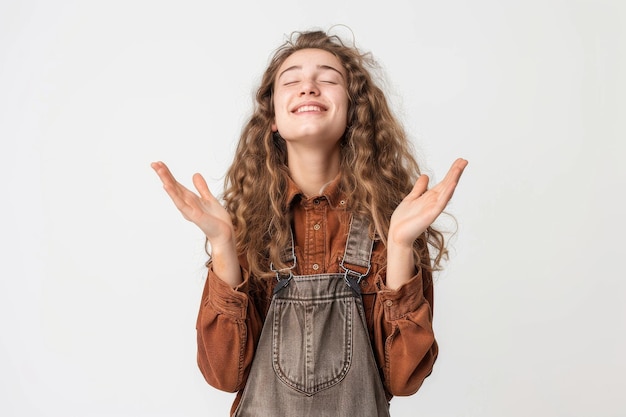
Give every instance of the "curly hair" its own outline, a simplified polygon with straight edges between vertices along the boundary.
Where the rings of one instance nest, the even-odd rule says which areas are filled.
[[[257,277],[269,276],[269,260],[279,269],[286,267],[280,255],[290,239],[291,216],[286,203],[286,193],[288,182],[287,151],[284,139],[272,133],[271,126],[274,119],[273,90],[277,72],[285,60],[296,51],[313,48],[327,51],[335,55],[344,66],[347,76],[347,93],[349,101],[348,128],[340,142],[341,165],[340,186],[354,212],[366,217],[370,223],[370,233],[386,244],[391,215],[396,207],[411,190],[420,172],[405,131],[390,109],[383,91],[375,82],[370,71],[379,68],[370,53],[364,53],[354,46],[348,46],[337,36],[316,30],[293,33],[290,38],[274,52],[256,93],[253,112],[242,130],[233,161],[225,176],[223,200],[233,222],[238,253],[245,254],[250,272]],[[442,259],[447,256],[443,233],[431,227],[414,242],[415,265],[430,271],[437,269]]]

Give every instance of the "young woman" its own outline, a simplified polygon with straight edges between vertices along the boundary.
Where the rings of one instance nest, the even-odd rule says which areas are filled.
[[[429,190],[427,175],[421,175],[403,128],[394,117],[382,92],[368,71],[376,64],[370,56],[321,31],[300,32],[276,50],[257,91],[255,108],[241,135],[234,160],[226,175],[223,205],[213,196],[201,174],[192,176],[198,195],[177,182],[163,162],[152,163],[167,192],[184,217],[197,225],[205,233],[210,251],[209,269],[197,322],[199,368],[210,385],[237,394],[231,416],[389,416],[389,400],[395,395],[415,394],[434,366],[438,351],[432,328],[433,287],[431,274],[446,254],[442,233],[430,226],[445,208],[468,161],[457,159],[444,179]]]

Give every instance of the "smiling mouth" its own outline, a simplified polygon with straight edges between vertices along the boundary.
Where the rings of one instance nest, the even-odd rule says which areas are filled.
[[[311,105],[304,105],[306,106],[302,106],[296,109],[295,113],[310,112],[320,112],[324,110],[319,106]]]

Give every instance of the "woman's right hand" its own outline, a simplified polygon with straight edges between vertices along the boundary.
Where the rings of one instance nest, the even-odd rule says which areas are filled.
[[[194,223],[204,232],[212,247],[229,245],[233,242],[234,232],[230,216],[226,210],[210,191],[204,178],[196,172],[193,177],[193,182],[198,194],[191,191],[176,180],[166,165],[161,161],[150,164],[163,183],[163,187],[185,219]]]
[[[236,250],[234,230],[230,216],[226,210],[210,191],[204,178],[196,172],[193,177],[193,183],[199,194],[196,194],[177,182],[166,165],[161,161],[150,164],[161,180],[165,190],[184,217],[195,224],[204,232],[211,246],[212,270],[218,277],[234,288],[242,282],[242,277]]]

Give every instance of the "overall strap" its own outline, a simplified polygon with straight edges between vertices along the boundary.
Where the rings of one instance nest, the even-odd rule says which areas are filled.
[[[374,242],[369,235],[369,223],[362,217],[353,215],[351,219],[351,223],[343,259],[340,264],[341,267],[344,271],[344,279],[346,283],[353,291],[356,295],[361,296],[360,281],[369,273],[371,266],[371,258]]]
[[[374,243],[374,240],[369,237],[369,223],[362,217],[353,215],[351,219],[349,231],[343,258],[340,265],[344,272],[344,279],[346,283],[356,294],[360,296],[360,281],[368,274],[371,267],[371,256]],[[270,263],[271,270],[276,273],[276,278],[278,282],[274,289],[274,295],[287,286],[293,277],[293,270],[296,266],[296,262],[293,233],[290,229],[291,235],[289,243],[281,255],[281,260],[287,264],[292,264],[288,268],[281,270],[275,270],[273,263]]]
[[[270,262],[270,268],[276,275],[277,283],[274,288],[273,293],[274,295],[287,286],[293,277],[293,269],[295,268],[296,264],[295,248],[293,235],[293,231],[290,227],[290,236],[289,243],[283,250],[281,254],[281,261],[287,264],[291,263],[291,266],[280,270],[275,269],[273,262]]]

